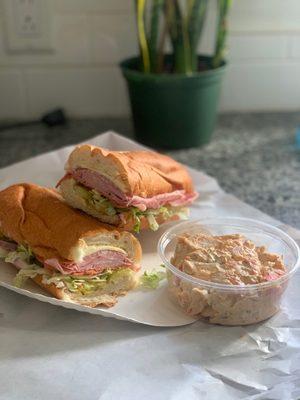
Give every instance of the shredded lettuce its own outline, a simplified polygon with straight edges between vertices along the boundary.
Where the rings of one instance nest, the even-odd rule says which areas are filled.
[[[157,222],[156,217],[160,215],[166,220],[170,218],[175,215],[179,215],[181,219],[187,219],[188,215],[188,209],[181,207],[163,206],[156,209],[149,209],[142,211],[135,207],[131,207],[126,210],[121,210],[124,211],[131,212],[132,215],[135,222],[134,229],[135,232],[139,232],[141,224],[141,219],[140,221],[141,216],[145,216],[147,219],[150,227],[154,232],[159,228],[159,224]]]
[[[58,287],[62,287],[66,286],[70,292],[83,294],[83,295],[92,293],[92,292],[103,288],[106,284],[112,272],[108,272],[95,276],[77,276],[65,275],[58,273],[54,275],[43,275],[43,282],[47,284],[53,284]]]
[[[138,233],[140,232],[141,224],[140,215],[141,217],[142,213],[139,209],[135,207],[131,207],[129,210],[131,213],[134,221],[134,225],[133,230],[134,232]]]
[[[36,266],[30,266],[30,268],[24,268],[19,271],[14,280],[15,286],[22,287],[29,278],[33,278],[38,275],[42,275],[42,282],[46,284],[54,284],[57,288],[62,288],[66,287],[70,292],[84,295],[88,295],[104,288],[107,283],[114,283],[122,279],[129,279],[133,271],[127,268],[123,268],[115,271],[111,270],[107,270],[103,273],[96,276],[82,276],[64,275],[59,273],[51,274],[47,269]]]
[[[117,211],[115,207],[113,206],[111,202],[95,190],[90,190],[86,188],[81,185],[76,184],[74,187],[75,192],[85,200],[88,205],[94,207],[97,211],[102,212],[110,216],[116,215]]]
[[[166,278],[166,272],[164,271],[158,271],[152,270],[154,271],[150,272],[145,271],[143,275],[140,278],[140,286],[151,289],[154,289],[158,288],[160,281],[161,281]]]
[[[147,218],[150,228],[155,232],[159,227],[156,218],[158,215],[162,215],[165,220],[170,218],[175,215],[177,215],[182,219],[186,219],[188,215],[188,209],[183,207],[162,206],[156,209],[148,209],[142,212],[139,208],[132,206],[127,208],[123,208],[115,207],[108,199],[101,195],[95,189],[91,190],[86,188],[79,184],[75,184],[74,189],[77,193],[80,196],[84,199],[89,206],[96,208],[96,210],[109,216],[113,216],[119,213],[131,213],[134,223],[133,230],[137,233],[139,233],[141,228],[141,217],[143,216]]]
[[[32,265],[27,268],[23,268],[19,270],[19,271],[15,277],[13,282],[15,286],[20,288],[21,287],[24,285],[29,278],[33,278],[40,274],[40,270],[42,270],[42,268],[40,268],[36,265]]]
[[[126,210],[132,213],[133,218],[135,222],[134,229],[135,232],[139,233],[141,225],[141,219],[140,221],[141,216],[145,216],[147,219],[151,230],[155,231],[159,229],[159,225],[157,222],[156,217],[161,214],[165,220],[170,218],[175,215],[179,215],[181,219],[187,219],[188,215],[188,209],[181,207],[163,206],[156,209],[149,209],[142,211],[135,207],[131,207]],[[125,211],[124,209],[121,211]]]
[[[14,251],[8,252],[6,257],[4,261],[12,263],[18,259],[20,259],[24,261],[29,264],[31,264],[37,261],[33,254],[31,249],[22,245],[18,245],[17,249]]]
[[[92,196],[91,200],[92,204],[96,207],[97,210],[101,210],[104,209],[105,213],[110,216],[116,215],[117,214],[117,210],[116,209],[108,199],[101,195],[95,190],[91,190],[91,196]]]
[[[176,215],[182,220],[187,220],[189,215],[189,212],[187,208],[182,208],[176,211]]]
[[[50,276],[44,276],[42,281],[48,284],[54,283],[58,287],[66,286],[70,292],[76,293],[84,295],[88,295],[99,290],[102,290],[109,283],[113,284],[117,282],[122,279],[129,279],[133,273],[133,271],[127,268],[123,268],[118,270],[107,270],[103,273],[96,276],[76,276],[57,274]]]
[[[15,286],[20,287],[25,283],[27,279],[32,278],[39,274],[41,269],[41,264],[35,257],[30,248],[23,245],[19,245],[15,251],[6,252],[5,259],[4,257],[5,262],[11,263],[15,263],[16,261],[20,261],[24,263],[24,268],[21,268],[15,277],[14,282]]]
[[[154,231],[158,230],[159,229],[159,225],[156,220],[154,215],[151,213],[149,213],[146,217],[148,221],[150,229]]]

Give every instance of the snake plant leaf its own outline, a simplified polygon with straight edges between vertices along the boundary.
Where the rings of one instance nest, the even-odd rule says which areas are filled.
[[[136,0],[136,14],[138,33],[138,37],[141,54],[141,57],[143,66],[143,70],[146,74],[150,72],[150,58],[148,45],[146,35],[145,28],[145,24],[144,22],[145,18],[146,0]]]
[[[151,68],[151,72],[157,72],[159,61],[158,47],[159,45],[159,33],[161,16],[164,4],[164,0],[152,0],[151,17],[151,21],[149,39],[149,51]]]

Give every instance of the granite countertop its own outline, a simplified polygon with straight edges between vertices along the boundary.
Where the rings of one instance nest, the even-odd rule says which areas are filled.
[[[217,179],[224,190],[231,193],[264,212],[290,225],[300,228],[300,149],[295,149],[295,131],[300,122],[300,113],[249,113],[245,114],[228,114],[220,116],[212,142],[204,147],[177,151],[168,151],[169,155],[186,164],[195,168],[203,170]],[[67,126],[49,129],[41,125],[0,131],[0,168],[32,156],[70,144],[82,141],[99,133],[112,129],[121,134],[132,137],[132,127],[130,121],[126,119],[83,119],[71,121]]]

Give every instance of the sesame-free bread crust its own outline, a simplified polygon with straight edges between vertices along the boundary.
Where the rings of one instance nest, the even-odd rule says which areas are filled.
[[[100,147],[96,147],[88,144],[84,144],[76,147],[69,156],[65,169],[69,172],[78,168],[86,168],[97,172],[112,181],[121,190],[129,196],[137,195],[145,198],[152,197],[159,194],[169,193],[178,190],[183,190],[187,193],[192,193],[194,190],[192,180],[186,168],[168,156],[151,151],[110,151]]]

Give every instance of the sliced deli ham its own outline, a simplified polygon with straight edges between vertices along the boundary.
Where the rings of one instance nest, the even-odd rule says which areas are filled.
[[[123,208],[133,206],[139,208],[142,212],[149,208],[156,209],[164,205],[179,206],[184,206],[189,204],[197,198],[198,193],[194,192],[188,193],[183,190],[178,190],[168,193],[159,194],[150,198],[146,198],[135,195],[131,196],[131,197],[125,194],[108,179],[95,171],[83,168],[77,168],[77,169],[67,174],[63,179],[67,179],[72,177],[78,182],[91,189],[95,189],[102,195],[109,199],[117,206]]]
[[[56,259],[48,259],[44,261],[44,265],[49,268],[58,270],[61,273],[65,275],[96,275],[101,273],[107,269],[115,269],[121,267],[126,267],[135,270],[136,268],[128,257],[123,252],[111,250],[101,250],[85,257],[84,257],[83,261],[76,263],[77,262],[68,261],[60,262]]]
[[[0,240],[0,248],[4,250],[9,252],[14,251],[17,249],[17,244],[12,242],[9,242],[4,240]]]
[[[4,250],[7,253],[5,254],[16,251],[16,250],[18,246],[16,243],[3,240],[0,240],[0,249]],[[19,258],[18,258],[12,263],[19,269],[20,269],[28,267],[28,263],[25,261]]]

